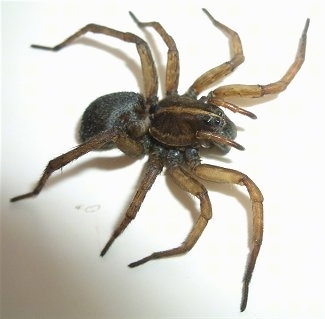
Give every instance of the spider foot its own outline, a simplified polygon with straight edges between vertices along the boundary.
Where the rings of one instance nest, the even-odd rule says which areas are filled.
[[[53,51],[57,51],[61,48],[58,46],[52,47],[35,44],[32,44],[31,47],[34,48],[44,50]]]
[[[244,281],[243,283],[242,294],[242,298],[240,307],[240,311],[243,312],[246,308],[248,299],[249,283],[250,282]]]
[[[133,268],[141,265],[149,261],[162,258],[170,257],[182,254],[188,251],[189,251],[192,246],[189,247],[185,245],[184,245],[179,246],[179,247],[168,250],[156,252],[152,253],[152,254],[141,259],[128,265],[131,268]]]
[[[14,202],[29,198],[36,196],[40,193],[39,192],[38,190],[35,191],[34,189],[34,191],[20,195],[14,197],[10,199],[10,202]]]
[[[129,264],[128,266],[131,268],[133,268],[141,265],[149,261],[160,257],[155,257],[155,253],[151,255],[143,258],[135,262]]]
[[[102,250],[100,254],[100,257],[103,257],[109,249],[115,239],[115,237],[113,238],[111,238],[106,244]]]

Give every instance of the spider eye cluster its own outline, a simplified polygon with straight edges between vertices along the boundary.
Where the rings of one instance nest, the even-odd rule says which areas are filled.
[[[233,139],[237,136],[237,129],[235,125],[225,114],[221,109],[213,105],[205,104],[204,110],[207,113],[202,114],[200,120],[200,125],[201,129],[211,132],[217,133],[228,138]]]
[[[223,125],[223,119],[222,121],[221,117],[206,116],[203,120],[202,122],[208,127],[219,127]]]

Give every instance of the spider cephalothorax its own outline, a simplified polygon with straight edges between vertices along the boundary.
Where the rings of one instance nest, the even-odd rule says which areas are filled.
[[[86,109],[81,120],[80,133],[81,144],[74,149],[51,160],[48,164],[40,180],[32,192],[12,198],[13,202],[39,194],[51,174],[77,158],[93,150],[108,149],[116,147],[129,156],[138,156],[148,155],[148,161],[144,176],[127,210],[124,218],[100,253],[102,257],[115,240],[135,217],[148,191],[161,171],[165,166],[166,172],[180,188],[198,198],[200,202],[200,214],[192,229],[182,244],[175,248],[154,253],[129,265],[134,267],[154,259],[181,254],[190,250],[198,240],[212,215],[212,210],[207,190],[199,180],[205,180],[220,183],[231,183],[245,186],[251,199],[253,218],[253,243],[244,278],[241,311],[246,309],[248,294],[248,288],[262,241],[263,231],[263,196],[259,189],[249,177],[239,171],[201,163],[198,150],[203,147],[227,153],[232,146],[243,151],[243,146],[234,141],[237,131],[233,122],[223,113],[221,106],[255,119],[254,114],[227,101],[228,97],[256,98],[268,94],[274,94],[285,90],[300,68],[304,60],[309,19],[307,19],[300,41],[295,61],[279,81],[265,85],[245,85],[239,84],[222,86],[197,99],[200,93],[231,72],[244,61],[243,53],[240,39],[237,33],[214,19],[207,10],[203,9],[213,24],[224,32],[230,39],[232,56],[230,60],[206,72],[195,81],[184,95],[177,94],[179,74],[179,60],[177,47],[173,39],[158,22],[141,23],[131,12],[132,17],[139,27],[153,27],[163,39],[168,48],[168,58],[166,70],[165,97],[159,101],[157,96],[158,86],[157,71],[149,47],[143,39],[131,33],[119,31],[94,24],[87,25],[55,47],[31,45],[35,48],[57,51],[87,32],[102,33],[136,45],[141,62],[144,86],[143,94],[128,92],[113,93],[98,98]]]

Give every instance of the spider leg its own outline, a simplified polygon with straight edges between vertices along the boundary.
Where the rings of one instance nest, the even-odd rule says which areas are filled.
[[[176,94],[178,88],[180,67],[179,60],[179,54],[174,40],[158,22],[140,22],[135,16],[132,12],[129,12],[131,16],[136,23],[140,28],[149,26],[154,28],[158,33],[161,37],[167,46],[168,47],[166,73],[165,87],[166,91],[166,95]]]
[[[52,173],[57,170],[60,169],[72,161],[87,153],[92,150],[97,149],[109,141],[113,140],[117,138],[117,134],[113,132],[103,132],[91,138],[86,142],[67,152],[51,160],[46,167],[42,175],[35,188],[31,192],[21,195],[15,197],[10,200],[12,202],[35,196],[39,194],[43,188],[46,182]]]
[[[202,9],[207,15],[214,25],[226,34],[230,39],[231,54],[232,56],[230,60],[216,67],[209,70],[202,75],[191,85],[186,94],[191,96],[196,97],[204,90],[211,85],[217,81],[221,79],[230,73],[238,66],[244,61],[244,57],[243,52],[241,41],[239,35],[234,31],[218,21],[214,19],[210,13],[206,9]]]
[[[150,189],[154,183],[156,178],[161,172],[163,168],[163,164],[161,160],[155,156],[149,157],[149,159],[144,178],[142,180],[139,187],[128,208],[124,217],[124,218],[120,224],[115,230],[111,237],[105,246],[101,251],[100,256],[104,256],[114,241],[126,228],[129,224],[136,216],[142,204],[147,193]]]
[[[51,47],[40,45],[30,45],[34,48],[49,50],[53,51],[57,51],[72,43],[74,40],[88,32],[103,34],[116,38],[126,42],[135,43],[137,48],[138,53],[140,57],[141,62],[144,85],[144,95],[149,105],[153,102],[156,102],[156,98],[158,89],[158,80],[157,73],[155,65],[150,49],[148,45],[144,40],[137,36],[131,33],[127,32],[123,32],[103,26],[95,24],[88,24],[62,42],[55,46]]]
[[[243,281],[243,291],[241,305],[241,311],[245,310],[247,304],[249,285],[262,242],[263,234],[263,208],[262,204],[263,200],[263,196],[261,192],[254,182],[248,177],[242,173],[234,170],[205,164],[200,164],[193,169],[195,175],[205,180],[221,183],[231,183],[245,186],[248,192],[252,203],[253,221],[253,247],[251,251]]]
[[[156,252],[144,258],[130,264],[129,267],[135,267],[154,259],[168,257],[185,253],[189,251],[195,244],[201,235],[205,228],[209,220],[212,216],[212,212],[211,205],[206,188],[200,183],[187,171],[180,166],[173,166],[167,170],[167,173],[181,189],[197,197],[200,201],[200,205],[201,213],[198,219],[192,229],[183,243],[178,247],[171,249],[163,251]]]
[[[216,89],[210,93],[211,97],[219,98],[235,96],[239,97],[252,98],[256,98],[261,97],[268,94],[276,94],[281,92],[285,90],[289,84],[293,79],[301,67],[304,61],[305,57],[306,46],[307,36],[307,32],[309,24],[310,19],[307,19],[300,39],[298,48],[296,56],[294,61],[282,78],[278,81],[269,84],[263,85],[245,85],[241,84],[229,85],[222,86]]]
[[[222,100],[224,99],[213,97],[213,95],[211,93],[208,97],[208,103],[212,104],[218,107],[223,107],[228,109],[235,113],[237,113],[237,112],[241,114],[249,117],[252,119],[257,119],[257,116],[253,113],[246,110],[236,105],[229,102]]]
[[[221,144],[230,146],[242,151],[246,149],[241,145],[233,140],[229,139],[226,138],[222,136],[211,132],[203,131],[198,131],[196,134],[197,139],[200,140],[208,140],[216,142]]]

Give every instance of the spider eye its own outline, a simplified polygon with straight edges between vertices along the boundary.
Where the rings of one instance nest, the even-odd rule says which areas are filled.
[[[208,117],[208,118],[204,120],[205,124],[207,124],[209,127],[214,126],[212,127],[219,126],[222,122],[222,120],[218,117],[213,117],[212,116]]]
[[[218,110],[216,114],[221,117],[221,115],[222,117],[224,113],[222,112],[224,111]]]

